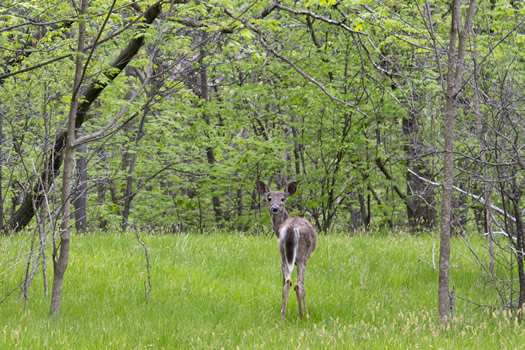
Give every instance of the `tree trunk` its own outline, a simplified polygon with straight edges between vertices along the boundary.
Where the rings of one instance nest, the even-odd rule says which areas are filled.
[[[421,179],[412,173],[407,171],[406,175],[407,189],[407,197],[405,203],[407,210],[407,215],[409,226],[413,231],[422,228],[433,228],[436,222],[437,211],[431,206],[434,201],[432,190],[428,190],[427,184]],[[402,123],[403,133],[406,138],[404,148],[405,154],[407,158],[407,167],[426,178],[434,178],[425,163],[418,155],[418,143],[419,124],[416,116],[412,114],[405,118]]]
[[[0,227],[1,229],[4,225],[4,207],[2,185],[3,181],[2,176],[3,171],[2,169],[2,165],[4,162],[4,157],[2,151],[3,144],[4,140],[3,131],[3,120],[4,119],[0,118]]]
[[[85,155],[87,151],[87,147],[86,144],[81,144],[77,149],[76,169],[77,173],[76,181],[77,181],[76,189],[73,200],[73,204],[75,208],[74,215],[76,231],[80,233],[85,233],[87,225],[87,214],[86,210],[87,194],[87,161]]]
[[[476,0],[471,0],[464,26],[461,29],[461,0],[454,0],[452,7],[452,15],[448,56],[447,86],[445,93],[446,104],[445,109],[445,118],[444,122],[445,134],[442,202],[441,211],[441,223],[439,269],[438,296],[439,323],[446,324],[450,319],[451,314],[450,275],[450,242],[453,186],[454,180],[454,157],[455,125],[457,96],[460,91],[466,47],[466,41],[469,33],[476,4]],[[456,50],[456,42],[458,37],[458,41]]]
[[[452,197],[454,174],[454,134],[456,110],[455,99],[451,94],[447,93],[446,100],[445,130],[444,167],[443,169],[444,175],[442,195],[441,216],[440,251],[439,264],[439,283],[438,287],[439,309],[439,318],[441,323],[446,323],[449,321],[450,303],[449,283],[450,263],[450,242],[451,224]]]
[[[524,264],[525,258],[525,236],[522,212],[520,205],[521,191],[517,187],[515,191],[515,196],[512,201],[514,209],[516,220],[516,254],[518,267],[519,289],[519,293],[518,310],[524,311],[525,301],[525,268]]]
[[[122,231],[125,231],[128,225],[128,220],[130,213],[131,207],[131,203],[135,195],[133,193],[133,174],[137,159],[137,155],[138,154],[134,153],[130,162],[126,182],[126,190],[124,198],[124,206],[122,216],[122,220],[121,227]],[[139,124],[137,134],[135,140],[135,145],[137,145],[144,135],[144,126],[146,118],[147,112],[148,111],[144,111],[143,115]]]
[[[370,195],[368,195],[365,201],[365,197],[361,192],[359,193],[358,194],[358,199],[360,207],[361,222],[362,222],[367,231],[370,227],[371,220],[370,211]]]
[[[493,278],[495,275],[495,259],[493,234],[492,225],[491,192],[491,186],[488,171],[488,167],[486,163],[486,151],[485,128],[482,121],[479,103],[479,98],[478,81],[477,46],[476,34],[472,31],[473,43],[473,49],[472,58],[474,62],[473,94],[474,110],[476,117],[476,129],[480,146],[480,158],[483,176],[483,193],[485,200],[485,204],[483,212],[485,225],[484,230],[487,234],[489,259],[489,270]]]
[[[298,138],[298,134],[295,126],[296,120],[295,122],[295,117],[293,114],[291,117],[291,128],[293,137],[294,147],[293,151],[294,157],[295,173],[297,178],[300,178],[301,173],[300,160],[300,147]]]
[[[218,227],[222,227],[223,212],[221,208],[221,202],[219,197],[215,195],[212,195],[212,201],[213,209],[215,214],[216,222]],[[210,168],[212,168],[216,162],[216,160],[214,154],[213,148],[209,147],[206,150],[207,159],[208,163],[210,166]],[[212,176],[212,180],[214,179]]]
[[[200,53],[199,63],[200,65],[200,97],[204,104],[208,102],[209,96],[208,92],[207,69],[206,65],[204,64],[203,60],[206,55],[205,49],[202,49]],[[216,195],[212,195],[212,203],[218,228],[223,226],[222,220],[224,219],[224,215],[221,206],[221,202],[220,198]],[[206,154],[207,160],[211,170],[214,166],[216,159],[214,153],[214,149],[211,147],[206,147]],[[207,125],[211,125],[210,119],[208,115],[204,114],[204,118]],[[205,45],[207,35],[204,31],[201,45]],[[213,181],[214,179],[212,176],[211,178]]]
[[[356,231],[363,226],[363,217],[360,209],[359,210],[355,208],[355,204],[350,204],[349,206],[351,225],[353,231]],[[356,196],[359,195],[355,192],[351,192],[350,194],[350,198],[351,202],[357,201],[356,200]],[[362,206],[360,202],[359,203],[361,209]]]
[[[134,197],[133,193],[133,178],[132,174],[133,174],[136,162],[137,156],[135,153],[130,160],[129,165],[128,174],[126,180],[126,185],[124,197],[124,205],[122,213],[122,217],[121,228],[122,231],[126,231],[128,225],[128,221],[131,209],[131,203]]]
[[[64,164],[61,195],[62,197],[62,215],[59,250],[58,255],[57,254],[56,244],[54,244],[53,259],[54,272],[50,310],[51,315],[58,315],[60,311],[64,277],[68,265],[69,257],[71,225],[70,226],[71,208],[71,203],[70,199],[71,191],[71,180],[75,142],[75,126],[76,122],[79,92],[82,78],[82,56],[84,49],[84,44],[86,28],[86,21],[80,21],[79,26],[78,43],[75,67],[75,75],[73,85],[73,91],[67,123],[67,136],[64,153]],[[83,17],[87,14],[88,0],[81,0],[79,17]]]
[[[240,187],[239,189],[238,187],[236,195],[237,199],[237,217],[240,223],[242,217],[244,214],[243,192],[243,191]],[[237,226],[237,230],[243,232],[247,230],[247,228],[244,224],[240,224]]]
[[[132,199],[128,197],[132,192],[133,183],[131,171],[134,171],[136,156],[129,150],[134,146],[130,143],[127,143],[122,146],[122,158],[120,166],[120,170],[123,172],[127,172],[126,179],[126,187],[120,189],[122,190],[114,193],[119,198],[115,201],[120,208],[121,199],[125,202],[121,210],[119,210],[122,219],[121,222],[121,230],[125,231],[128,225],[128,220],[130,213]],[[125,125],[122,129],[124,134],[128,135],[132,133],[136,123],[130,122]],[[131,93],[129,92],[126,97],[126,100],[130,98]]]
[[[106,194],[108,186],[107,181],[108,183],[108,179],[105,175],[104,177],[99,177],[95,179],[96,185],[97,197],[96,206],[98,207],[104,205],[106,200]],[[106,169],[106,173],[109,173],[108,157],[105,151],[104,145],[101,145],[97,150],[97,154],[99,159],[98,162],[103,165]],[[105,230],[108,224],[108,220],[103,216],[101,214],[98,218],[98,228]]]

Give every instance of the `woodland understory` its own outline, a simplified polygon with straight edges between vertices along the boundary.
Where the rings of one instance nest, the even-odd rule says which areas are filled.
[[[519,311],[525,304],[525,237],[523,220],[525,213],[525,69],[525,6],[517,0],[392,1],[388,0],[249,1],[123,0],[30,1],[4,0],[0,6],[0,225],[4,238],[18,231],[36,236],[34,262],[38,266],[45,242],[52,242],[55,275],[62,278],[67,266],[70,234],[111,230],[172,233],[208,233],[218,229],[269,234],[269,217],[254,184],[261,179],[277,190],[294,180],[300,185],[288,205],[292,214],[307,217],[321,234],[402,228],[412,232],[440,232],[440,319],[446,322],[453,307],[448,275],[451,235],[484,234],[489,260],[473,259],[502,296],[499,307]],[[496,269],[501,265],[513,278],[497,278]],[[60,301],[56,299],[52,313],[58,313]]]

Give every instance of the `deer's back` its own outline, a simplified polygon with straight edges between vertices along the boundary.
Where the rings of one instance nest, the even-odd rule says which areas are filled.
[[[296,227],[299,231],[299,240],[297,250],[297,256],[296,258],[298,263],[302,262],[306,262],[312,254],[315,249],[316,245],[317,235],[315,230],[309,221],[303,218],[299,217],[290,217],[284,221],[280,228],[280,231],[286,230],[291,231]]]

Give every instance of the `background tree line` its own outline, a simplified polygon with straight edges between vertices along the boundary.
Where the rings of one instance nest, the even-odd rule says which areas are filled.
[[[58,1],[3,1],[0,10],[0,83],[1,87],[0,126],[0,224],[5,234],[29,228],[44,241],[49,234],[57,239],[73,222],[78,232],[115,229],[160,230],[167,232],[207,232],[216,228],[258,232],[268,225],[253,183],[270,178],[274,187],[281,187],[289,180],[299,180],[301,191],[292,204],[298,214],[308,216],[320,232],[364,230],[379,227],[407,227],[413,231],[441,229],[445,237],[468,230],[486,234],[491,261],[478,261],[511,308],[525,305],[523,210],[524,170],[524,10],[522,2],[510,0],[454,1],[452,5],[444,1],[294,1],[90,1],[84,3]],[[499,262],[518,271],[519,281],[496,284],[494,265]],[[63,172],[69,149],[73,171],[70,186]],[[61,220],[67,202],[74,206]],[[509,254],[516,259],[507,264]]]

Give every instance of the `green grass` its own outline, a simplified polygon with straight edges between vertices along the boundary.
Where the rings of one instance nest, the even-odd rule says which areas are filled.
[[[156,235],[143,237],[149,249],[153,287],[150,303],[145,305],[144,283],[147,277],[143,250],[133,234],[99,234],[95,236],[73,236],[60,317],[48,317],[50,297],[44,296],[41,272],[32,284],[28,303],[16,292],[0,306],[0,348],[46,349],[181,348],[230,349],[268,348],[318,349],[325,348],[393,349],[404,348],[521,348],[525,337],[525,327],[517,323],[513,317],[489,313],[461,300],[456,301],[456,318],[447,329],[440,328],[437,322],[437,274],[432,265],[434,245],[437,263],[438,238],[430,235],[420,236],[394,235],[320,236],[317,250],[309,261],[306,278],[307,297],[310,315],[299,319],[295,295],[291,293],[285,322],[280,321],[281,285],[281,270],[275,238],[220,234],[202,235]],[[458,295],[482,301],[489,297],[482,293],[478,270],[469,260],[467,250],[461,241],[453,240],[452,277]],[[23,274],[23,264],[4,274],[6,263],[0,266],[0,291],[3,295]],[[7,241],[0,241],[4,261],[15,254],[23,239],[19,236]],[[481,246],[474,238],[474,245]]]

